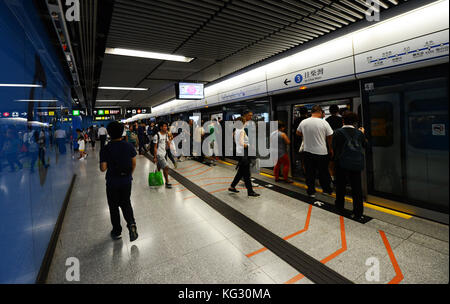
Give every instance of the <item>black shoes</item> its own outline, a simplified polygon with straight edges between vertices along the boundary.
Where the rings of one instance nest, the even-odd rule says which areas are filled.
[[[135,224],[133,226],[132,224],[129,228],[130,242],[131,242],[135,241],[138,237],[137,228]]]
[[[227,189],[229,190],[228,191],[236,193],[240,193],[239,192],[236,188],[231,187]]]
[[[113,231],[111,231],[111,237],[113,240],[117,240],[121,239],[121,233],[117,234]]]
[[[248,196],[251,197],[258,197],[261,195],[255,192],[251,192],[253,193],[248,193]]]
[[[170,184],[165,184],[165,187],[168,189],[172,189],[172,185]]]

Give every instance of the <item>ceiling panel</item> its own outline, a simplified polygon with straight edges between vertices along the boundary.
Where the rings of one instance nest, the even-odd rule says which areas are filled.
[[[344,27],[364,19],[367,8],[364,1],[360,0],[230,0],[116,0],[106,47],[119,47],[181,55],[196,58],[192,63],[180,63],[138,58],[113,59],[106,55],[100,80],[101,85],[111,84],[123,86],[150,87],[150,92],[121,92],[112,94],[133,100],[133,104],[144,106],[158,105],[175,97],[174,84],[179,81],[211,82],[278,54]],[[400,5],[406,1],[383,1],[381,11]]]

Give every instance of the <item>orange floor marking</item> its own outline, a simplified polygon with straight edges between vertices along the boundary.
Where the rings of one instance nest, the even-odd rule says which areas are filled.
[[[344,219],[341,215],[340,217],[340,221],[341,239],[341,248],[336,251],[332,254],[325,258],[321,260],[321,263],[325,264],[347,250],[346,236],[345,233]],[[286,282],[284,283],[287,284],[292,284],[302,279],[305,276],[302,274],[297,274],[299,275],[295,276]]]
[[[199,166],[187,171],[179,172],[182,173],[187,173],[195,171],[204,167],[207,167],[203,165],[199,165]]]
[[[310,205],[308,211],[307,217],[305,223],[305,225],[303,229],[294,233],[283,238],[285,240],[287,240],[296,236],[308,230],[309,228],[310,216],[311,218],[312,205]],[[267,248],[265,247],[258,250],[248,254],[246,256],[249,258],[267,250]]]
[[[396,273],[396,276],[387,284],[396,284],[400,283],[403,279],[404,277],[398,264],[394,254],[385,234],[383,230],[379,230],[379,232],[385,246],[389,256],[392,264]]]
[[[212,191],[208,192],[211,194],[224,191],[228,190],[228,188],[222,188],[224,189],[219,189]],[[184,200],[193,199],[191,198],[195,198],[198,196],[194,195],[192,196],[191,196],[184,198]],[[253,189],[262,189],[265,187],[253,187]],[[246,190],[246,188],[244,187],[242,188],[237,188],[235,189],[242,190]]]
[[[178,168],[175,170],[179,171],[180,170],[184,170],[195,166],[199,164],[197,163],[195,163],[186,167]]]
[[[203,171],[200,172],[195,174],[190,175],[186,175],[183,177],[192,177],[196,176],[201,175],[213,169],[214,168],[208,168],[207,170]]]

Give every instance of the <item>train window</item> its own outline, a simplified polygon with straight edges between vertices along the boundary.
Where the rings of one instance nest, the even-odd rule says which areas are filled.
[[[385,102],[370,103],[371,129],[372,146],[376,146],[387,147],[393,145],[394,141],[393,130],[393,107],[391,103]]]
[[[439,99],[415,100],[410,102],[408,109],[408,144],[417,149],[448,150],[449,148],[448,121],[448,104],[446,99]]]

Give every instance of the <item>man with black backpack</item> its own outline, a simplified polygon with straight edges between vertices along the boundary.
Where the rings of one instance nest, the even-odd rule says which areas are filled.
[[[353,202],[353,212],[352,217],[357,220],[361,220],[363,215],[363,199],[361,173],[364,168],[364,156],[363,152],[366,142],[364,134],[364,128],[355,129],[358,121],[358,115],[352,112],[346,112],[343,117],[343,127],[335,131],[332,142],[336,163],[336,200],[335,205],[338,212],[342,214],[344,207],[344,200],[347,181],[348,179],[351,185]]]
[[[123,140],[124,125],[118,122],[112,122],[107,126],[107,131],[112,140],[100,151],[100,170],[103,172],[107,171],[106,176],[106,187],[107,197],[113,229],[110,236],[115,240],[120,239],[122,228],[120,224],[120,208],[127,223],[131,242],[138,238],[136,224],[130,198],[131,197],[132,175],[136,166],[136,151],[133,145]]]

